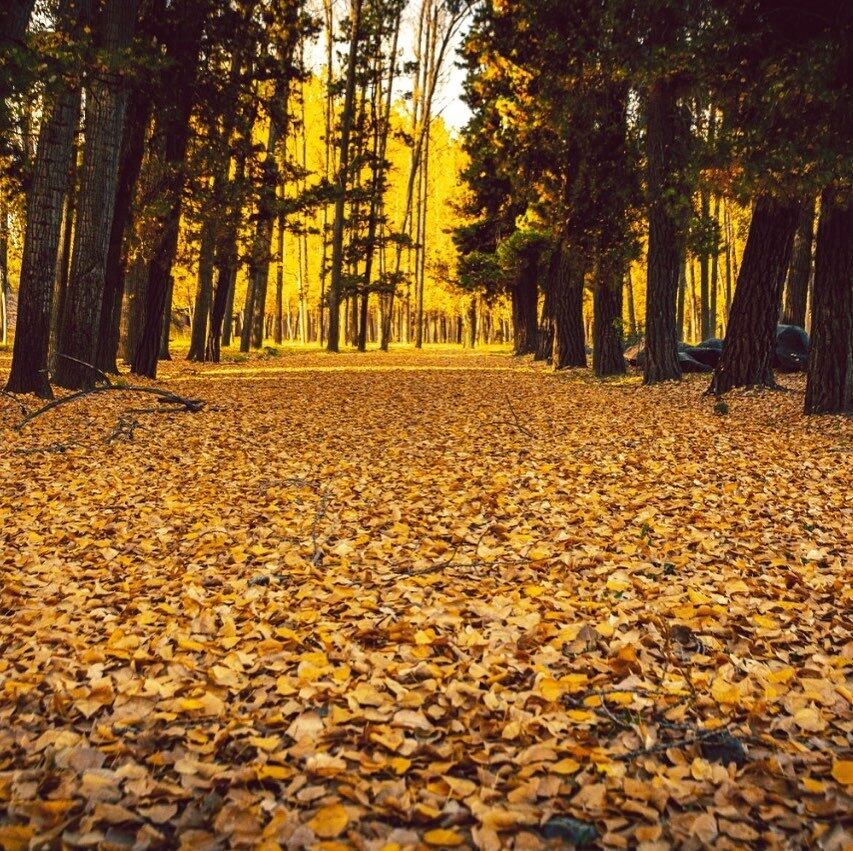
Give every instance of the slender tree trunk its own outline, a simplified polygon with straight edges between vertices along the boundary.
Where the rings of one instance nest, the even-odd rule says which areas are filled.
[[[174,291],[174,277],[170,275],[167,286],[163,311],[163,322],[161,332],[158,356],[158,360],[171,360],[171,356],[169,347],[170,343],[170,338],[172,314],[172,307]]]
[[[814,236],[815,199],[811,197],[804,200],[800,213],[793,248],[791,262],[788,272],[782,320],[783,324],[794,325],[805,329],[808,290],[812,271],[812,247]]]
[[[586,355],[583,319],[583,300],[584,272],[578,257],[569,244],[565,244],[562,249],[554,293],[554,326],[555,324],[553,362],[554,369],[560,369],[586,366]]]
[[[277,235],[276,268],[275,311],[274,342],[279,346],[283,341],[283,282],[285,258],[285,225],[283,212],[279,212],[276,225]],[[283,183],[281,189],[282,193],[284,189]]]
[[[84,364],[93,364],[96,359],[102,305],[104,297],[106,268],[116,197],[122,137],[128,93],[125,84],[112,73],[94,74],[87,87],[83,158],[80,171],[80,191],[70,278],[57,344],[56,383],[66,388],[75,389],[91,386],[97,380],[97,373]],[[101,13],[98,26],[98,41],[103,49],[114,55],[130,46],[136,24],[138,0],[108,0]]]
[[[187,359],[191,361],[204,361],[206,357],[206,349],[208,325],[213,299],[213,284],[216,231],[216,223],[211,215],[207,213],[202,223],[200,238],[198,266],[198,279],[194,313],[192,319],[191,340]]]
[[[714,200],[712,224],[715,237],[714,246],[711,257],[710,294],[710,316],[711,336],[717,336],[718,299],[719,283],[719,243],[716,237],[719,231],[720,211],[720,196],[716,195]]]
[[[676,322],[680,272],[683,267],[688,220],[690,191],[685,179],[690,126],[680,105],[675,85],[667,80],[656,80],[649,92],[647,106],[647,175],[649,198],[649,227],[647,273],[646,331],[644,384],[681,378],[681,372],[677,352],[679,334]]]
[[[556,242],[551,250],[545,278],[544,295],[542,308],[537,337],[537,345],[534,359],[551,362],[554,340],[554,294],[556,289],[562,250],[561,251],[562,242]]]
[[[10,287],[8,270],[9,219],[8,204],[5,196],[0,192],[0,313],[2,311],[0,333],[0,341],[4,346],[8,343],[9,323],[8,311]]]
[[[799,212],[799,203],[781,202],[762,194],[755,202],[746,246],[733,300],[729,323],[720,360],[715,370],[709,392],[722,394],[735,387],[748,386],[775,386],[771,363],[776,327],[780,311],[783,283],[788,266]]]
[[[728,199],[724,203],[724,225],[726,237],[725,250],[725,291],[724,295],[725,303],[724,307],[725,325],[727,329],[728,324],[733,291],[733,284],[734,280],[733,271],[733,257],[734,249],[729,206]]]
[[[78,148],[77,141],[77,133],[75,133],[75,139],[72,145],[71,159],[63,209],[61,231],[61,243],[57,260],[56,278],[54,287],[55,297],[52,312],[51,348],[55,351],[59,333],[60,322],[64,314],[70,269],[77,195]]]
[[[633,280],[630,265],[629,265],[626,272],[625,279],[625,286],[627,298],[627,302],[629,325],[629,331],[632,338],[636,337],[637,331]]]
[[[341,136],[339,150],[339,164],[336,182],[336,198],[332,240],[331,278],[329,292],[329,328],[327,349],[331,352],[339,352],[340,322],[340,304],[342,292],[343,248],[345,217],[345,209],[350,167],[349,155],[350,137],[354,113],[357,57],[358,47],[361,36],[361,24],[362,0],[353,0],[351,28],[343,113],[341,119]]]
[[[6,387],[7,391],[17,393],[34,393],[43,398],[52,398],[47,371],[47,362],[55,267],[61,232],[63,199],[66,193],[73,149],[73,140],[77,130],[80,108],[80,89],[75,84],[59,83],[56,89],[49,88],[46,95],[33,173],[27,197],[26,225],[19,288],[17,324],[10,375]],[[59,29],[75,36],[88,21],[91,10],[90,0],[63,0],[58,11]]]
[[[158,218],[147,283],[145,320],[132,363],[133,373],[155,379],[161,344],[167,295],[177,244],[186,171],[185,163],[190,131],[190,118],[194,100],[194,90],[202,36],[207,10],[201,0],[182,0],[176,6],[176,20],[170,29],[166,52],[175,59],[170,92],[174,95],[167,103],[160,106],[157,114],[158,128],[164,139],[164,160],[169,179],[163,198],[163,212]]]
[[[813,297],[812,333],[807,372],[805,411],[809,414],[853,414],[853,194],[849,185],[843,188],[828,188],[822,193],[817,238]]]
[[[141,169],[151,105],[149,97],[139,89],[135,89],[129,100],[123,135],[115,204],[111,226],[105,270],[105,282],[101,310],[95,364],[103,372],[118,373],[117,360],[120,331],[122,303],[124,294],[127,263],[126,237],[132,226],[134,196]]]

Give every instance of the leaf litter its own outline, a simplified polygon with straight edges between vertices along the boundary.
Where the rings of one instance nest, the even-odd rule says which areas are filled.
[[[735,393],[727,417],[716,415],[697,382],[647,389],[634,378],[601,384],[584,373],[556,374],[502,355],[397,352],[332,357],[314,352],[220,367],[170,363],[158,386],[207,403],[198,413],[138,414],[138,427],[115,432],[129,402],[108,394],[64,406],[14,432],[21,408],[3,396],[0,521],[0,847],[219,848],[540,848],[579,845],[619,848],[849,847],[853,760],[851,582],[850,422],[839,418],[805,419],[796,394]]]

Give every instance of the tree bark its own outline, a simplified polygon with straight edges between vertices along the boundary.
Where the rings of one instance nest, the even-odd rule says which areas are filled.
[[[164,137],[164,163],[169,177],[162,201],[163,212],[158,216],[152,254],[148,272],[145,314],[145,320],[132,362],[132,373],[152,378],[156,377],[158,356],[160,352],[167,293],[177,244],[183,192],[186,175],[185,161],[190,132],[190,118],[194,101],[194,90],[202,36],[207,9],[203,0],[184,0],[175,7],[176,19],[168,29],[166,53],[174,61],[169,92],[174,96],[158,108],[157,129]]]
[[[92,75],[87,89],[83,155],[80,172],[80,191],[74,235],[74,245],[67,293],[57,341],[56,384],[71,389],[80,389],[94,385],[98,373],[84,364],[93,364],[96,358],[102,303],[104,298],[106,266],[115,206],[121,146],[128,92],[124,83],[113,70]],[[98,45],[112,60],[130,45],[136,25],[138,0],[108,0],[101,13],[98,23]]]
[[[584,270],[568,244],[564,244],[560,251],[560,259],[554,292],[554,339],[553,364],[555,369],[582,367],[587,365],[583,319],[583,302]]]
[[[344,102],[341,120],[341,136],[339,150],[339,164],[336,181],[336,197],[332,239],[332,250],[329,292],[329,324],[327,350],[331,352],[339,352],[340,324],[340,304],[342,292],[344,218],[350,167],[349,157],[350,137],[352,127],[354,108],[358,47],[361,36],[361,22],[362,0],[353,0],[352,16]]]
[[[782,320],[783,324],[794,325],[805,329],[806,323],[807,298],[812,269],[812,247],[814,236],[815,199],[810,197],[804,200],[800,213],[792,253],[791,263],[788,271]]]
[[[735,387],[748,386],[775,386],[771,362],[777,322],[780,312],[783,283],[790,258],[800,205],[795,202],[775,200],[765,194],[756,199],[744,254],[736,285],[722,354],[708,392],[722,394]]]
[[[813,297],[812,331],[807,373],[805,408],[806,414],[853,414],[853,193],[849,185],[843,188],[828,188],[822,193],[820,217],[818,226]]]
[[[47,373],[54,277],[61,230],[63,198],[66,192],[75,136],[79,122],[80,90],[76,84],[62,82],[56,90],[49,89],[46,96],[33,173],[27,199],[26,225],[19,288],[17,324],[10,375],[6,387],[7,391],[17,393],[34,393],[43,398],[53,397]],[[58,13],[59,26],[62,31],[75,34],[87,23],[91,10],[91,0],[63,0]]]
[[[676,351],[679,334],[676,310],[680,275],[683,269],[689,210],[690,189],[685,178],[689,147],[689,125],[685,112],[679,104],[677,91],[673,83],[667,80],[656,80],[648,94],[646,143],[647,153],[647,177],[649,200],[649,220],[644,383],[651,384],[661,381],[681,379],[681,371]]]
[[[529,257],[521,257],[521,266],[517,282],[513,291],[513,320],[514,354],[518,356],[537,353],[538,324],[537,313],[538,309],[537,260],[535,256]]]
[[[554,297],[562,252],[560,242],[552,247],[545,279],[543,303],[537,337],[537,345],[534,359],[551,362],[554,342]]]
[[[615,263],[599,269],[593,299],[593,370],[598,377],[603,377],[624,374],[626,369],[622,343],[622,298],[624,271],[620,264]]]
[[[127,259],[126,235],[130,232],[133,220],[133,201],[143,158],[151,105],[148,95],[137,88],[131,95],[128,105],[123,136],[121,160],[105,269],[105,280],[95,361],[95,365],[104,372],[118,373],[117,360],[120,331],[122,301],[124,296]]]
[[[213,282],[216,223],[208,213],[202,223],[199,250],[197,291],[193,316],[190,347],[187,357],[189,361],[204,361],[206,353],[207,333],[213,298]]]

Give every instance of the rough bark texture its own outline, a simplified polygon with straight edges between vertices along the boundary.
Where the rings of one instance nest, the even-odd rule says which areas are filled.
[[[161,349],[164,315],[171,272],[177,244],[185,174],[185,161],[190,129],[190,123],[201,38],[206,15],[206,5],[200,0],[182,0],[176,11],[176,19],[168,30],[167,53],[174,62],[169,90],[173,97],[160,107],[157,116],[158,131],[164,135],[164,159],[169,176],[168,187],[163,200],[164,211],[159,218],[148,274],[144,325],[140,334],[132,364],[133,373],[152,378],[156,377],[157,360]]]
[[[95,361],[105,283],[106,264],[114,212],[122,137],[128,92],[124,83],[113,71],[93,75],[87,87],[83,158],[80,171],[80,185],[70,277],[57,342],[56,383],[66,388],[77,389],[93,385],[98,374],[86,365]],[[109,0],[102,10],[98,24],[98,44],[112,60],[130,44],[136,24],[137,0]]]
[[[720,395],[735,387],[748,386],[774,386],[771,361],[785,275],[788,267],[800,205],[795,202],[782,202],[762,194],[755,203],[746,245],[733,299],[722,355],[714,373],[709,391]]]
[[[614,268],[601,269],[597,277],[593,300],[593,370],[597,376],[602,377],[624,374],[626,369],[622,343],[622,306],[623,270],[614,264]]]
[[[570,247],[564,246],[560,252],[560,259],[554,292],[554,337],[553,364],[556,369],[586,366],[586,356],[583,317],[583,297],[584,271],[577,258],[572,256]]]
[[[50,340],[50,326],[55,267],[61,232],[63,200],[66,190],[73,149],[73,141],[79,121],[80,103],[80,89],[72,84],[47,92],[32,179],[27,199],[26,229],[20,278],[17,323],[11,370],[6,388],[9,392],[34,393],[44,398],[52,397],[47,372],[47,359]],[[82,24],[90,10],[90,3],[64,0],[58,14],[59,26],[67,32]]]
[[[679,290],[679,277],[683,268],[690,193],[685,177],[688,152],[689,128],[684,110],[680,107],[674,85],[663,79],[654,83],[648,96],[647,109],[647,178],[649,198],[649,222],[644,382],[648,384],[681,378],[681,371],[677,355],[678,329],[676,318],[676,302]]]
[[[816,250],[811,343],[808,362],[805,410],[808,414],[853,413],[853,193],[849,186],[842,189],[829,189],[822,192]]]
[[[534,356],[534,360],[544,360],[550,362],[552,358],[554,339],[554,292],[556,288],[561,256],[561,246],[556,244],[551,251],[545,279],[543,302],[538,331],[536,352]]]
[[[801,209],[793,246],[791,261],[787,276],[782,323],[805,328],[808,290],[812,267],[812,247],[814,236],[815,199],[810,197],[805,199]]]
[[[117,363],[122,303],[124,294],[127,263],[125,236],[132,226],[133,201],[143,159],[146,132],[150,115],[150,98],[140,90],[136,90],[131,94],[126,115],[116,197],[106,262],[105,279],[96,352],[95,365],[104,372],[118,373]]]
[[[513,292],[513,313],[514,355],[534,354],[537,350],[538,334],[538,324],[537,313],[538,309],[537,260],[535,256],[522,258],[519,276]]]

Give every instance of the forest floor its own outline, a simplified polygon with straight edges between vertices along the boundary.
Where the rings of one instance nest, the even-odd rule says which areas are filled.
[[[851,461],[853,422],[802,417],[802,378],[784,378],[798,393],[730,393],[728,414],[716,413],[700,375],[675,386],[643,388],[636,377],[601,384],[585,372],[559,374],[503,353],[479,354],[448,350],[334,355],[304,352],[213,366],[165,364],[158,385],[207,403],[201,412],[150,413],[151,398],[109,392],[58,408],[16,431],[21,406],[7,396],[0,403],[0,847],[219,848],[542,848],[578,843],[617,848],[850,847],[853,782],[853,623]]]

